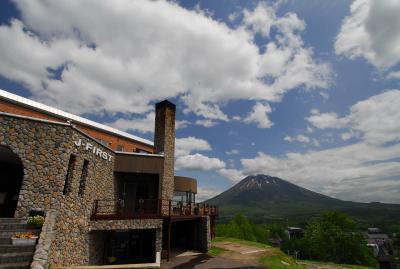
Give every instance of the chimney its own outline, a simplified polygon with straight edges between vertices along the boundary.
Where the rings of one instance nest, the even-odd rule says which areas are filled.
[[[168,201],[172,199],[174,194],[174,162],[175,140],[175,120],[176,106],[167,100],[165,100],[156,104],[155,130],[154,137],[154,147],[156,153],[164,154],[163,168],[163,172],[160,176],[160,198],[163,199],[162,210],[162,215],[168,215],[169,207]]]

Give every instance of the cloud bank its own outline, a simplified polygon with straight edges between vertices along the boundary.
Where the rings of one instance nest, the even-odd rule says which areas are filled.
[[[223,112],[221,105],[233,100],[248,99],[266,102],[278,102],[286,92],[302,87],[308,89],[320,89],[328,87],[331,73],[329,65],[314,59],[312,49],[304,46],[301,36],[306,24],[293,13],[277,16],[275,7],[261,3],[253,10],[246,10],[239,15],[234,28],[214,19],[200,10],[189,11],[172,2],[163,1],[97,0],[80,1],[76,0],[42,1],[14,0],[23,20],[14,19],[7,25],[0,25],[0,74],[8,79],[22,83],[30,90],[33,98],[75,113],[91,113],[101,115],[105,113],[124,113],[126,120],[151,111],[154,101],[175,97],[185,104],[184,112],[194,114],[201,119],[198,123],[210,127],[217,121],[229,121],[229,117]],[[265,51],[261,51],[254,39],[260,33],[265,39]],[[265,119],[258,120],[254,118],[247,120],[257,124],[262,128],[266,128],[272,124]],[[143,125],[142,133],[149,131],[147,125]],[[112,125],[119,126],[126,122],[120,121]],[[271,28],[277,33],[270,36]]]

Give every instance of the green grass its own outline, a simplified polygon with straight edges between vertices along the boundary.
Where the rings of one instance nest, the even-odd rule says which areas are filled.
[[[266,255],[260,258],[259,263],[267,267],[267,268],[276,269],[306,269],[306,267],[296,262],[295,260],[281,252],[282,253],[276,253],[276,255],[272,254]]]
[[[367,267],[358,265],[342,264],[337,264],[330,262],[313,261],[311,260],[301,260],[298,262],[304,265],[309,264],[310,264],[331,265],[344,268],[353,269],[372,269],[375,267]]]
[[[282,252],[278,249],[262,243],[257,242],[249,241],[233,238],[220,237],[216,237],[212,242],[222,242],[226,241],[231,242],[238,243],[250,246],[253,246],[261,248],[268,249],[267,254],[263,256],[259,259],[259,263],[271,269],[305,269],[307,268],[299,264],[293,259]],[[214,254],[217,255],[219,254]]]
[[[260,258],[258,262],[262,265],[266,266],[269,269],[307,269],[307,264],[311,264],[330,265],[338,268],[353,269],[372,269],[374,268],[355,265],[341,264],[337,264],[328,262],[324,262],[307,260],[296,260],[282,252],[278,248],[274,248],[268,245],[256,242],[248,241],[234,238],[220,237],[213,238],[213,242],[231,242],[268,249],[265,255]],[[218,255],[226,250],[222,248],[216,247],[212,247],[209,252],[213,255]]]
[[[213,246],[213,247],[210,248],[209,253],[212,255],[216,255],[216,256],[222,253],[223,252],[227,251],[227,250],[222,248]]]
[[[261,243],[252,241],[248,241],[240,239],[233,238],[227,237],[216,237],[211,241],[216,242],[220,242],[227,241],[236,243],[240,243],[246,245],[258,247],[263,248],[271,248],[271,246]]]

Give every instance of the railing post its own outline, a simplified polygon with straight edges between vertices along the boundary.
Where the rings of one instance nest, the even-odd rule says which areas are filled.
[[[171,211],[172,205],[171,200],[169,200],[169,217],[171,217]]]

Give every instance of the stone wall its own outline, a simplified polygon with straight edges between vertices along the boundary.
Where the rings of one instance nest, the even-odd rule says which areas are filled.
[[[75,130],[70,138],[72,145],[70,153],[76,156],[75,168],[72,174],[70,192],[63,196],[61,188],[58,192],[60,196],[53,203],[53,207],[57,209],[59,213],[56,230],[57,229],[56,243],[52,245],[52,262],[56,264],[65,265],[79,265],[88,264],[90,255],[89,250],[89,242],[90,218],[93,208],[94,200],[98,199],[103,200],[115,198],[115,188],[113,172],[115,154],[112,151]],[[84,160],[88,160],[88,172],[86,180],[85,188],[82,195],[78,194]],[[69,159],[64,163],[65,171],[62,184],[64,185],[65,176],[67,172]],[[76,253],[66,258],[64,253]],[[99,151],[106,153],[107,158],[103,158],[103,154]]]
[[[45,220],[40,234],[40,238],[35,250],[33,261],[31,265],[31,269],[47,269],[49,265],[49,254],[52,243],[55,237],[55,228],[57,213],[53,210],[48,210],[46,214]]]
[[[174,190],[174,162],[175,154],[174,156],[175,148],[175,116],[176,110],[176,106],[168,101],[164,101],[156,104],[156,117],[155,124],[154,145],[156,153],[164,153],[164,160],[161,189],[161,196],[163,200],[162,209],[162,213],[164,216],[168,215],[169,209],[168,200],[171,200],[173,198]]]
[[[211,246],[211,242],[210,223],[210,218],[209,216],[205,216],[200,219],[199,223],[198,236],[198,250],[204,253],[208,252]]]
[[[64,124],[53,124],[0,115],[0,144],[9,147],[22,160],[24,176],[21,188],[15,217],[26,217],[30,208],[38,208],[49,209],[53,202],[59,198],[59,189],[62,189],[64,180],[63,177],[66,171],[65,164],[68,161],[72,145],[68,138],[72,136],[73,129]]]

